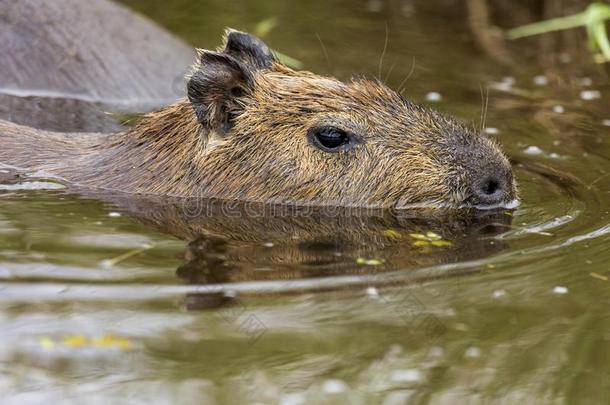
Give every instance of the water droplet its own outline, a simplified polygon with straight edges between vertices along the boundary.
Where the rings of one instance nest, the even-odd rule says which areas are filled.
[[[506,295],[507,293],[506,291],[502,289],[497,289],[499,290],[494,290],[492,296],[497,299],[502,297]]]
[[[121,213],[117,212],[111,212],[107,215],[110,217],[121,217]]]
[[[307,403],[307,399],[305,394],[301,392],[297,392],[293,393],[283,394],[279,401],[279,405],[304,405]]]
[[[346,383],[340,380],[334,379],[330,379],[323,382],[322,391],[327,394],[338,394],[346,392],[349,389]]]
[[[535,146],[528,146],[524,151],[524,153],[531,155],[539,155],[543,153],[543,152],[539,147]]]
[[[366,291],[367,295],[372,298],[378,298],[379,296],[378,290],[374,287],[368,287]]]
[[[469,347],[465,352],[464,356],[467,358],[473,359],[478,358],[481,356],[481,351],[478,347],[472,346],[473,347]]]
[[[601,98],[601,92],[597,90],[582,90],[580,94],[580,98],[583,100],[592,100]]]
[[[402,370],[396,370],[392,372],[391,377],[392,381],[402,383],[416,383],[422,380],[422,373],[417,369],[406,369]]]
[[[262,245],[265,247],[266,247],[270,248],[274,246],[275,245],[271,242],[267,242]]]
[[[565,112],[565,108],[561,105],[556,105],[552,107],[552,111],[556,113],[563,113]]]
[[[484,130],[485,133],[491,135],[496,135],[500,132],[499,131],[497,128],[493,127],[486,127]]]
[[[426,94],[426,100],[432,102],[437,102],[442,100],[442,97],[440,93],[436,92],[430,92]]]
[[[553,289],[553,293],[562,295],[568,293],[568,288],[564,286],[555,286]]]
[[[602,121],[602,125],[606,126],[610,126],[610,119],[605,119]]]
[[[548,79],[546,76],[542,75],[538,75],[533,78],[533,80],[534,84],[540,86],[544,86],[548,84]]]

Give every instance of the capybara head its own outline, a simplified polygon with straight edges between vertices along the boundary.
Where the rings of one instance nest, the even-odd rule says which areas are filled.
[[[516,200],[516,188],[509,162],[494,142],[458,121],[431,109],[414,104],[378,81],[360,80],[345,82],[303,71],[295,71],[278,62],[265,44],[249,34],[229,30],[223,51],[200,51],[200,60],[188,82],[188,96],[197,117],[205,151],[194,165],[205,172],[199,179],[199,187],[207,195],[249,200],[302,203],[320,205],[400,207],[415,206],[506,206]]]

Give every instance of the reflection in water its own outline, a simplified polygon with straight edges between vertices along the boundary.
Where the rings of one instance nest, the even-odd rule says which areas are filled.
[[[372,285],[396,284],[395,280],[382,277],[371,279],[364,276],[433,266],[483,258],[506,248],[506,242],[492,239],[494,236],[510,228],[512,212],[505,210],[426,210],[394,211],[362,208],[306,207],[214,200],[140,198],[104,195],[104,199],[112,202],[128,214],[160,231],[171,234],[188,242],[185,263],[178,268],[175,274],[189,284],[223,284],[230,289],[230,283],[239,283],[276,280],[271,293],[281,294],[288,281],[312,278],[336,277],[325,286],[316,285],[315,291],[340,289],[350,286],[338,282],[340,276],[359,276],[358,289],[366,279]],[[192,308],[228,304],[232,300],[224,293],[214,290],[199,295],[202,301],[196,304],[194,295],[190,294],[187,301]],[[304,284],[303,289],[291,290],[291,294],[311,287]],[[412,283],[413,279],[407,278],[400,283]]]

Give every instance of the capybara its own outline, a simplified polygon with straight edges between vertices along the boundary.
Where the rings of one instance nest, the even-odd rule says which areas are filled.
[[[200,51],[197,63],[187,83],[188,98],[146,116],[129,131],[111,134],[64,134],[43,131],[0,121],[0,162],[25,169],[48,173],[80,187],[104,189],[132,193],[315,205],[391,207],[433,206],[456,207],[466,206],[493,207],[513,204],[517,197],[511,166],[495,142],[457,120],[407,100],[378,81],[359,79],[345,82],[304,71],[295,71],[278,62],[268,47],[253,35],[228,30],[224,48],[219,51]]]

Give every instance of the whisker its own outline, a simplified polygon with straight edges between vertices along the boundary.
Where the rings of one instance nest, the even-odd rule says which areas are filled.
[[[387,83],[388,79],[390,76],[392,72],[396,65],[396,63],[394,63],[390,68],[387,73],[384,79],[384,83]]]
[[[332,70],[330,60],[327,51],[319,34],[316,32],[315,34],[320,44],[327,63],[327,66],[329,70]]]
[[[388,24],[386,20],[385,25],[385,38],[384,45],[382,53],[380,57],[379,66],[378,78],[381,82],[381,77],[383,61],[387,48],[389,36],[388,29]]]
[[[407,87],[403,88],[408,80],[412,75],[414,73],[415,65],[415,57],[413,57],[411,69],[410,70],[406,77],[401,82],[397,88],[398,93],[402,95],[402,93],[406,88]]]
[[[484,93],[483,87],[484,86],[480,85],[481,98],[482,104],[481,118],[479,132],[483,133],[485,126],[488,107],[489,95],[489,87],[486,87],[485,96]]]

